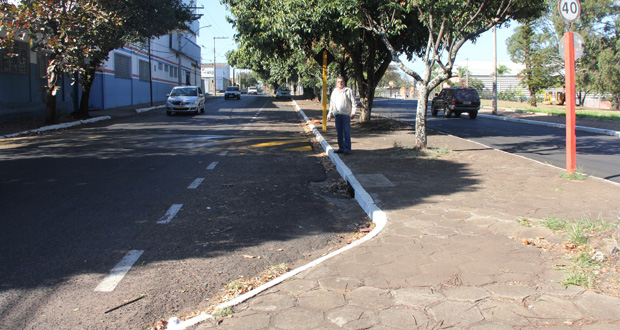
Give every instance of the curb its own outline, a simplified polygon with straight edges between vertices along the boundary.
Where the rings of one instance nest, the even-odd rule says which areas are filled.
[[[556,128],[560,128],[565,129],[567,125],[563,124],[555,123],[540,121],[508,117],[482,114],[479,113],[478,116],[484,118],[515,122],[520,122],[535,125],[551,127]],[[620,137],[620,131],[609,130],[582,126],[576,126],[575,130],[604,135]]]
[[[39,133],[47,131],[57,130],[76,126],[85,124],[94,123],[100,121],[112,119],[112,116],[101,116],[84,120],[80,120],[72,122],[41,127],[41,128],[33,130],[19,132],[3,136],[0,136],[0,139],[18,137],[24,135],[35,133]],[[157,106],[146,108],[135,109],[135,113],[140,113],[145,112],[164,107],[164,105],[159,105],[161,106]]]
[[[351,171],[334,151],[333,149],[320,133],[318,129],[312,125],[309,119],[295,101],[292,100],[296,110],[303,118],[302,122],[305,122],[311,129],[327,154],[336,167],[341,176],[354,188],[355,194],[355,198],[366,213],[375,224],[375,228],[365,236],[354,242],[315,260],[305,265],[290,271],[273,280],[262,285],[246,293],[239,296],[232,300],[221,304],[216,307],[217,310],[237,305],[286,280],[331,258],[357,246],[377,236],[384,228],[387,224],[387,216],[374,202],[370,196],[363,188]],[[170,318],[167,330],[182,330],[208,319],[214,316],[204,313],[182,322],[178,322],[178,318]]]

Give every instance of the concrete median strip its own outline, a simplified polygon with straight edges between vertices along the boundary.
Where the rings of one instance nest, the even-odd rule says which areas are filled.
[[[524,119],[508,117],[482,114],[478,114],[478,117],[499,120],[525,123],[533,125],[545,126],[550,127],[565,129],[567,125],[556,123],[548,122],[533,120]],[[620,131],[609,130],[605,129],[581,126],[576,126],[574,130],[597,134],[613,136],[620,137]]]
[[[311,262],[303,266],[290,271],[277,278],[231,300],[217,306],[215,310],[218,310],[237,305],[286,280],[327,260],[344,252],[360,245],[376,236],[383,230],[387,223],[387,215],[374,202],[370,196],[363,188],[352,172],[344,163],[329,144],[323,137],[295,101],[293,100],[294,105],[296,109],[303,118],[303,121],[308,124],[317,139],[329,157],[336,167],[339,173],[353,188],[355,192],[355,198],[362,208],[375,224],[375,228],[369,233],[360,239],[350,244]],[[172,330],[180,330],[214,317],[204,313],[182,322],[170,322],[167,329]]]
[[[53,125],[45,126],[38,129],[25,131],[20,132],[6,135],[4,136],[0,136],[0,139],[17,137],[29,134],[35,134],[47,131],[51,131],[56,130],[68,128],[80,125],[93,123],[105,120],[108,120],[112,118],[111,116],[101,116],[88,119],[65,123]],[[161,105],[152,107],[135,109],[136,113],[140,113],[162,108],[165,106]]]

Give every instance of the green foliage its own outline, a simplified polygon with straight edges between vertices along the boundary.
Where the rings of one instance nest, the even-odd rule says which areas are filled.
[[[48,121],[55,117],[55,96],[59,88],[57,81],[61,74],[71,75],[77,72],[86,78],[94,75],[94,68],[101,64],[112,50],[134,42],[144,41],[151,37],[162,35],[176,28],[185,27],[185,23],[194,19],[189,9],[185,8],[179,0],[83,0],[79,1],[61,0],[38,1],[34,0],[23,0],[16,6],[1,2],[0,20],[6,23],[3,27],[4,34],[0,41],[0,47],[10,47],[15,40],[30,40],[32,51],[44,53],[49,61],[47,69],[47,85]]]

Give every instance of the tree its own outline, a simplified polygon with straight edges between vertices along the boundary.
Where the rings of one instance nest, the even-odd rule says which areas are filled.
[[[381,16],[379,20],[368,14],[366,28],[381,36],[384,43],[392,53],[392,59],[402,71],[413,77],[417,81],[418,103],[416,118],[416,147],[422,149],[427,149],[426,119],[427,105],[429,93],[452,75],[452,71],[456,56],[459,50],[465,42],[470,41],[474,42],[479,35],[495,26],[503,24],[511,20],[518,21],[539,16],[545,8],[543,0],[516,0],[512,1],[492,0],[468,1],[444,0],[420,0],[394,3],[394,6],[404,11],[406,17],[414,16],[424,27],[428,42],[424,53],[419,56],[427,68],[422,74],[406,67],[399,57],[401,53],[397,48],[393,47],[389,38],[390,31],[408,27],[407,23],[398,16]],[[435,64],[439,65],[440,71],[437,76],[432,77],[432,71]],[[409,39],[409,45],[415,42]]]
[[[597,66],[601,75],[598,86],[598,90],[612,94],[612,102],[615,110],[620,110],[620,18],[617,13],[615,19],[609,23],[604,30],[604,36],[601,37],[602,45],[601,50],[597,57],[598,61],[598,65]]]
[[[425,41],[417,32],[422,27],[415,16],[405,16],[400,7],[387,0],[368,1],[356,0],[347,1],[325,0],[297,1],[293,0],[277,2],[254,0],[224,0],[229,6],[238,32],[237,39],[240,45],[236,55],[231,59],[254,65],[254,67],[245,66],[264,76],[266,67],[277,65],[275,61],[283,61],[299,54],[296,69],[300,72],[307,72],[306,68],[310,65],[313,76],[318,76],[318,67],[312,60],[318,51],[326,46],[336,58],[336,62],[331,69],[336,69],[337,75],[346,75],[351,72],[356,81],[362,105],[360,121],[370,120],[375,88],[391,62],[392,56],[382,41],[383,37],[363,27],[367,15],[379,19],[384,16],[396,16],[409,24],[390,31],[386,36],[400,52],[411,55],[420,50]]]
[[[507,41],[508,51],[512,60],[517,63],[521,63],[526,66],[518,75],[521,80],[521,85],[527,88],[530,94],[530,103],[533,107],[537,105],[536,94],[545,89],[555,84],[557,80],[554,74],[558,70],[553,66],[548,65],[547,59],[556,51],[552,46],[545,42],[546,35],[541,33],[536,33],[537,22],[534,20],[528,20],[522,25],[518,27],[515,33]]]
[[[511,69],[506,66],[507,65],[501,64],[497,67],[496,72],[497,70],[497,76],[500,77],[501,77],[506,74],[511,73]],[[498,89],[499,90],[501,91],[501,79],[498,79],[499,84]]]
[[[79,81],[83,88],[82,100],[77,115],[81,117],[88,117],[88,99],[96,68],[106,60],[110,51],[130,43],[144,41],[151,37],[162,35],[178,27],[186,28],[185,24],[193,19],[190,11],[178,0],[134,0],[130,1],[118,0],[48,0],[44,1],[22,0],[18,5],[2,4],[2,20],[7,22],[5,29],[6,33],[2,40],[3,46],[8,47],[17,39],[30,40],[33,51],[44,53],[48,60],[46,94],[46,123],[56,122],[56,95],[60,87],[56,84],[62,74],[70,75],[76,73],[82,77]],[[157,24],[144,24],[147,22],[157,22]]]
[[[602,39],[613,35],[613,25],[620,11],[618,2],[613,0],[581,0],[581,14],[579,19],[570,26],[571,30],[578,33],[585,39],[585,51],[583,57],[576,61],[575,80],[579,103],[583,106],[586,95],[592,92],[605,93],[604,88],[609,86],[600,82],[605,79],[599,64],[605,59],[599,59],[599,56],[605,56],[606,44]],[[556,0],[548,0],[549,9],[541,24],[541,33],[547,36],[555,49],[563,42],[563,37],[569,27],[559,15]],[[564,59],[556,52],[552,52],[546,60],[546,66],[557,68],[557,73],[563,81],[564,73]]]
[[[6,3],[2,4],[2,18],[5,34],[2,39],[2,47],[10,47],[15,40],[30,40],[32,51],[43,53],[48,61],[46,78],[47,82],[45,89],[46,111],[46,123],[55,123],[57,119],[56,110],[56,96],[60,87],[57,85],[59,77],[63,74],[83,73],[84,71],[80,64],[86,58],[90,57],[95,51],[97,46],[92,41],[98,33],[92,26],[96,26],[103,22],[110,22],[110,24],[120,24],[119,20],[110,13],[104,10],[99,1],[83,0],[85,1],[57,0],[41,1],[23,0],[17,6]]]
[[[243,72],[239,74],[239,82],[240,86],[245,87],[256,86],[258,83],[257,79],[256,79],[252,73],[244,72]]]
[[[89,117],[89,99],[91,87],[94,81],[96,71],[109,57],[110,52],[129,44],[139,44],[146,45],[153,38],[167,34],[174,30],[188,30],[187,24],[196,19],[191,10],[185,6],[180,0],[133,0],[129,1],[117,0],[99,0],[104,10],[117,19],[113,20],[103,21],[92,27],[96,32],[89,39],[82,39],[86,43],[91,43],[96,47],[90,52],[89,57],[83,58],[80,62],[82,75],[80,81],[83,91],[79,109],[73,114],[77,117],[84,118]],[[157,24],[143,24],[146,22],[157,22]]]

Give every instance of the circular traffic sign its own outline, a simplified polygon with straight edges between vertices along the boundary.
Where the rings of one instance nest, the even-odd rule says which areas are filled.
[[[561,16],[567,23],[573,23],[579,18],[581,9],[579,0],[559,0],[558,8]]]
[[[583,38],[579,33],[575,32],[573,32],[573,38],[574,52],[575,60],[580,59],[583,55],[585,51],[585,42]],[[559,51],[562,58],[563,59],[565,58],[564,43],[563,39],[559,44]],[[564,38],[568,37],[565,33]]]

